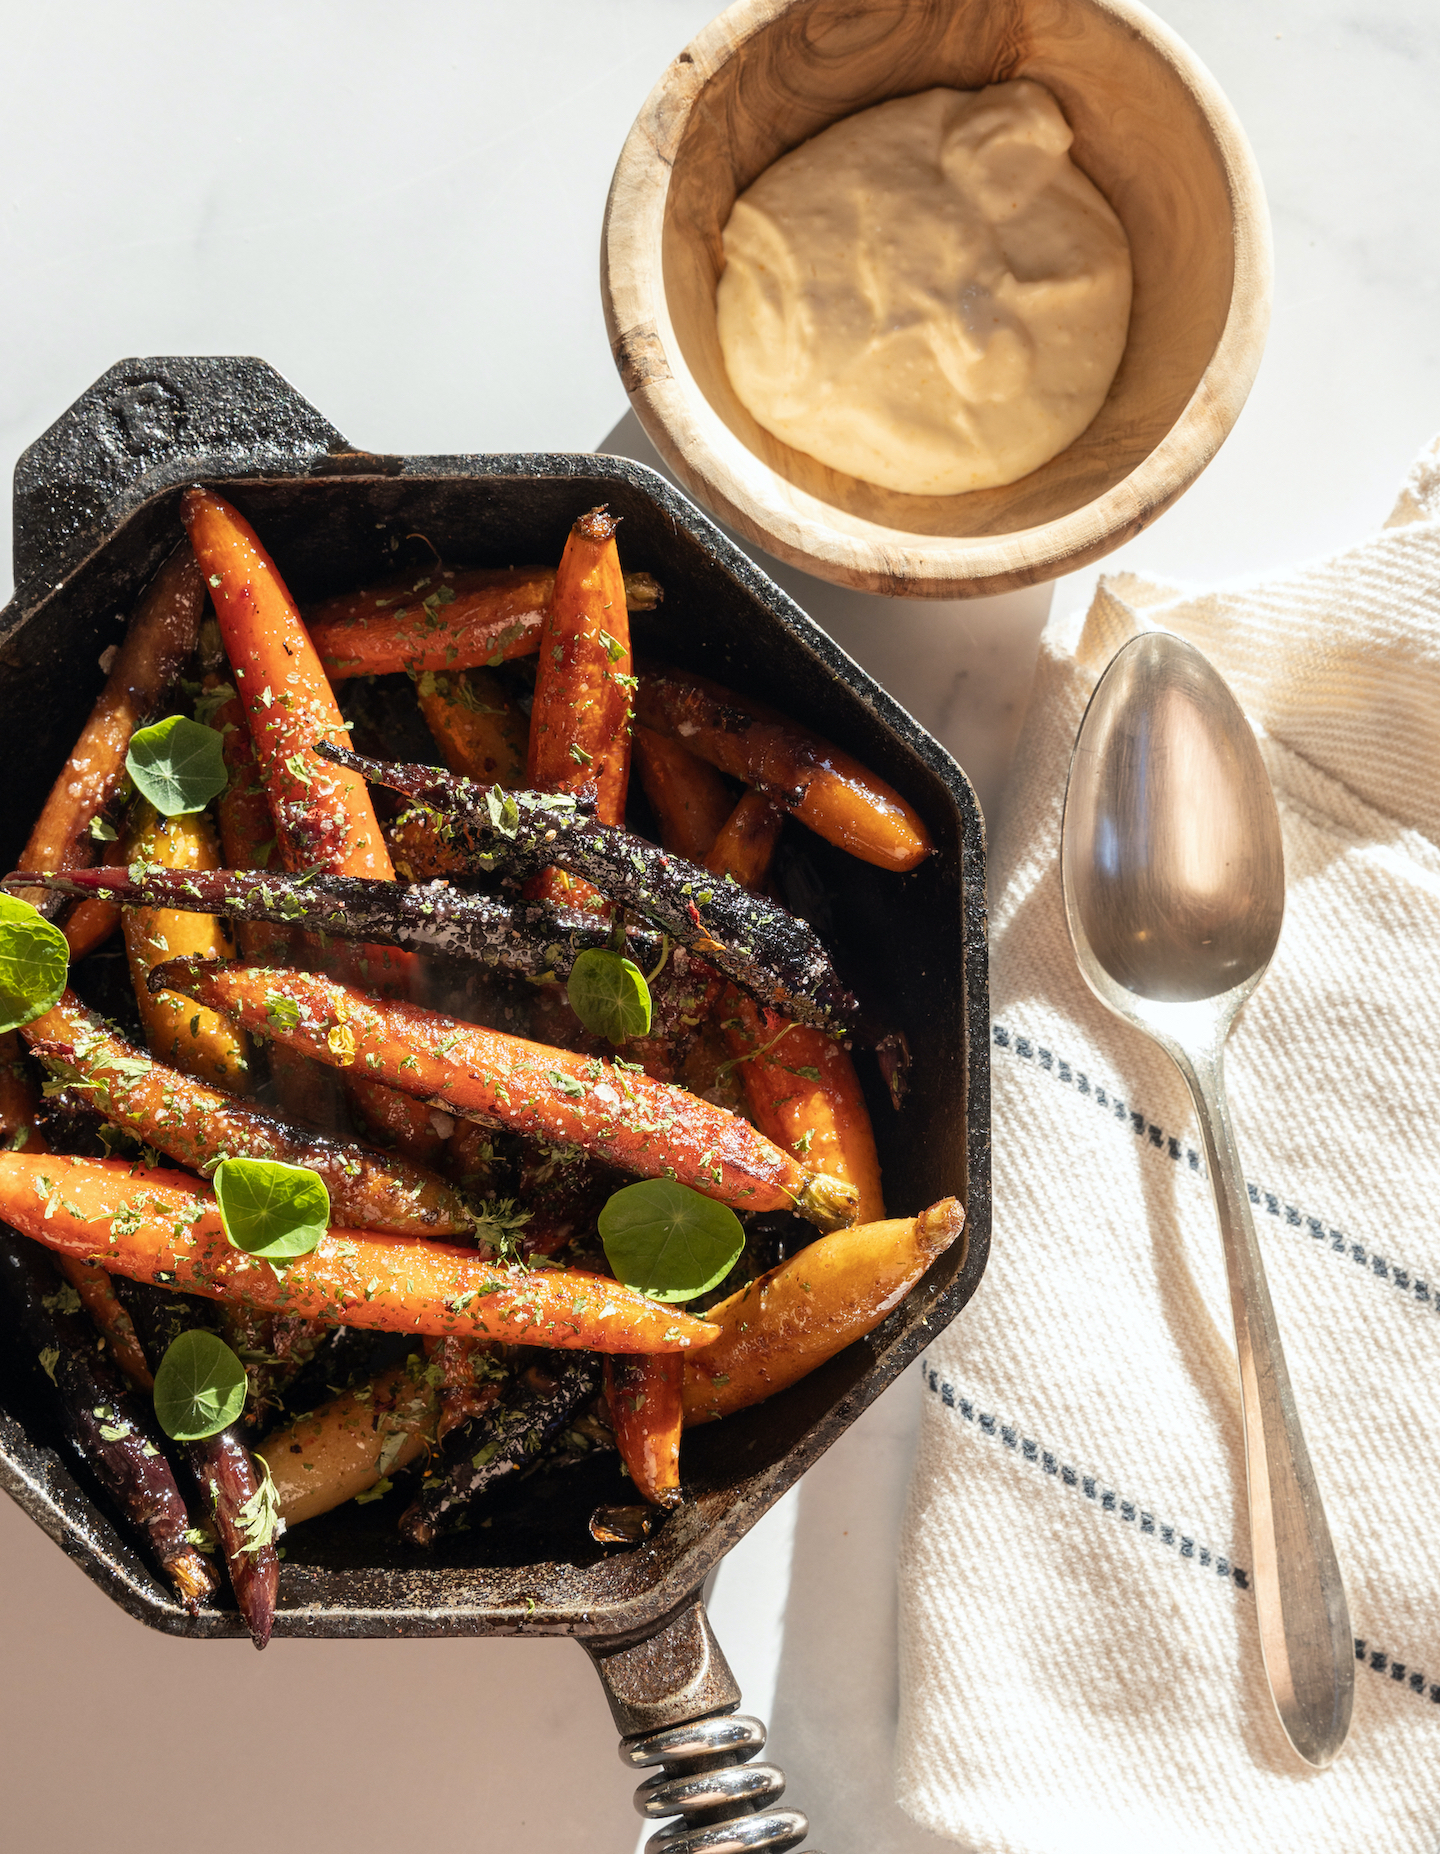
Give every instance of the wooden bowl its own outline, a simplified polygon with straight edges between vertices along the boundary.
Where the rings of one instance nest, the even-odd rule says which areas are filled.
[[[1243,131],[1209,74],[1160,20],[1125,0],[798,0],[738,0],[679,54],[650,95],[624,147],[611,185],[601,249],[604,304],[616,363],[642,425],[685,488],[750,541],[823,578],[871,592],[945,598],[1004,592],[1081,567],[1133,537],[1190,485],[1228,435],[1255,378],[1268,325],[1271,287],[1269,228],[1261,183]],[[1064,453],[1012,485],[951,496],[911,496],[830,469],[766,432],[736,399],[724,367],[716,329],[715,288],[723,263],[721,234],[736,196],[778,157],[840,118],[883,100],[943,85],[967,90],[1025,75],[1055,94],[1074,132],[1073,157],[1119,215],[1130,240],[1135,288],[1127,346],[1104,406]]]

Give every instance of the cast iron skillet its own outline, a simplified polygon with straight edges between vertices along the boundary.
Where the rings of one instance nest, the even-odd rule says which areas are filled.
[[[971,1298],[986,1263],[989,1229],[989,1093],[983,825],[970,784],[952,759],[693,506],[652,471],[627,460],[591,455],[378,456],[356,451],[264,362],[244,358],[131,360],[114,367],[23,455],[15,475],[15,597],[0,615],[0,866],[9,868],[100,687],[99,656],[177,535],[179,488],[198,479],[218,484],[255,524],[299,598],[341,590],[388,569],[391,539],[423,534],[446,560],[495,565],[556,561],[574,516],[602,501],[618,516],[625,566],[653,571],[666,589],[661,610],[635,619],[636,648],[753,693],[837,741],[896,786],[924,816],[940,852],[908,877],[881,873],[811,838],[805,846],[832,915],[825,924],[844,968],[862,982],[868,1006],[906,1029],[914,1057],[910,1100],[898,1115],[882,1096],[872,1061],[861,1057],[892,1216],[954,1194],[966,1206],[967,1234],[878,1329],[786,1393],[685,1439],[686,1502],[643,1547],[610,1551],[592,1544],[585,1524],[594,1506],[625,1499],[613,1457],[528,1482],[490,1524],[447,1541],[423,1560],[401,1547],[389,1502],[349,1507],[294,1532],[282,1570],[276,1633],[325,1637],[528,1633],[577,1635],[598,1666],[630,1763],[664,1763],[642,1813],[687,1816],[673,1847],[793,1847],[805,1834],[804,1817],[772,1806],[784,1779],[766,1766],[738,1767],[763,1744],[763,1727],[731,1717],[740,1697],[706,1623],[698,1592],[712,1566]],[[233,1610],[186,1615],[130,1545],[50,1419],[37,1366],[10,1357],[0,1364],[0,1483],[115,1601],[145,1623],[172,1633],[211,1637],[244,1632]]]

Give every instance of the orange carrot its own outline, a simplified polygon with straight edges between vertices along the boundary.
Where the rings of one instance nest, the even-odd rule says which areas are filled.
[[[608,1355],[603,1366],[606,1397],[619,1452],[637,1490],[645,1501],[668,1507],[679,1503],[679,1447],[684,1418],[683,1396],[684,1358],[652,1355]]]
[[[524,567],[501,570],[442,568],[381,583],[310,607],[305,614],[306,623],[331,679],[406,671],[463,671],[534,653],[539,647],[541,623],[551,601],[556,575],[552,568]],[[652,610],[662,601],[661,588],[648,573],[634,572],[624,575],[625,598],[629,610]]]
[[[746,792],[724,822],[704,860],[705,866],[717,874],[728,875],[743,886],[757,891],[764,887],[785,818],[784,810],[763,793],[752,789]]]
[[[593,784],[597,797],[596,817],[606,825],[622,825],[628,784],[633,681],[627,612],[613,521],[602,507],[580,517],[570,531],[558,570],[552,602],[544,620],[529,735],[526,782],[530,790],[571,793]],[[558,870],[547,870],[525,886],[529,896],[604,911],[608,905],[592,885]]]
[[[197,488],[185,492],[181,512],[198,562],[212,594],[222,634],[248,720],[260,776],[273,814],[284,866],[295,871],[320,866],[325,872],[390,880],[394,874],[367,789],[360,778],[322,761],[311,751],[317,738],[340,739],[347,729],[320,661],[277,569],[244,516],[212,492]]]
[[[417,683],[417,700],[449,770],[488,785],[516,788],[523,782],[528,740],[528,723],[510,701],[499,679],[485,671],[474,670],[457,674],[422,673]]]
[[[899,794],[834,744],[767,707],[702,678],[675,670],[654,668],[642,675],[636,710],[639,722],[684,743],[687,750],[772,796],[818,834],[862,860],[897,872],[913,869],[933,851],[932,839],[918,814]]]
[[[169,556],[146,591],[128,627],[101,694],[25,845],[18,868],[52,871],[91,866],[98,846],[88,833],[92,820],[102,813],[120,787],[132,734],[153,712],[196,643],[206,592],[192,556],[182,545]],[[94,948],[119,924],[119,910],[112,903],[81,902],[63,929],[76,960]],[[47,897],[38,890],[24,897],[39,907]]]
[[[723,779],[710,764],[687,753],[681,744],[638,724],[633,731],[634,759],[643,790],[658,823],[662,848],[694,862],[702,862],[732,811],[733,800]]]
[[[640,1177],[672,1177],[722,1202],[747,1210],[793,1209],[825,1228],[852,1220],[854,1188],[806,1170],[743,1121],[681,1089],[631,1069],[503,1034],[406,1002],[376,1000],[319,974],[179,960],[157,970],[154,981],[233,1013],[238,1020],[329,1064],[357,1071],[453,1114],[574,1146]]]
[[[714,1327],[599,1276],[571,1269],[534,1270],[495,1263],[471,1250],[363,1231],[330,1230],[315,1250],[278,1269],[229,1245],[212,1195],[181,1172],[51,1155],[0,1154],[0,1219],[45,1246],[129,1277],[268,1311],[368,1329],[439,1335],[457,1333],[547,1347],[630,1352],[685,1350],[714,1338]]]
[[[24,1050],[17,1032],[9,1031],[0,1036],[0,1145],[9,1150],[45,1151],[48,1147],[36,1124],[40,1096],[24,1057]]]

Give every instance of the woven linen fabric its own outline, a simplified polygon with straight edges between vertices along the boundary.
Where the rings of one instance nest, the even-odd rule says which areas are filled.
[[[1169,1854],[1435,1853],[1440,1846],[1440,626],[1440,440],[1416,465],[1388,527],[1361,546],[1263,583],[1196,597],[1122,575],[1103,581],[1087,614],[1048,626],[992,866],[994,1250],[977,1299],[926,1354],[921,1432],[900,1564],[901,1690],[896,1782],[901,1805],[926,1828],[989,1854],[1076,1854],[1148,1846]],[[1226,1068],[1240,1154],[1306,1435],[1344,1574],[1356,1644],[1356,1698],[1350,1739],[1330,1770],[1312,1771],[1287,1747],[1265,1684],[1252,1591],[1237,1373],[1218,1231],[1188,1093],[1166,1056],[1098,1004],[1079,975],[1064,920],[1057,854],[1069,755],[1088,699],[1113,653],[1144,629],[1176,631],[1213,661],[1254,723],[1279,802],[1287,862],[1287,914],[1274,964],[1231,1032]]]

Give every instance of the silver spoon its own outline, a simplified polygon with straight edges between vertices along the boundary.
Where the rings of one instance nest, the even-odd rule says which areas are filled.
[[[1299,1421],[1224,1095],[1223,1048],[1234,1018],[1263,975],[1278,942],[1284,907],[1284,853],[1274,796],[1253,734],[1232,693],[1202,655],[1179,637],[1157,631],[1132,640],[1107,666],[1081,723],[1071,763],[1062,830],[1061,871],[1068,926],[1082,974],[1103,1004],[1155,1040],[1176,1061],[1194,1097],[1220,1224],[1238,1355],[1248,1488],[1254,1587],[1265,1668],[1280,1721],[1298,1755],[1318,1768],[1331,1762],[1346,1738],[1353,1705],[1354,1651],[1344,1587]]]

